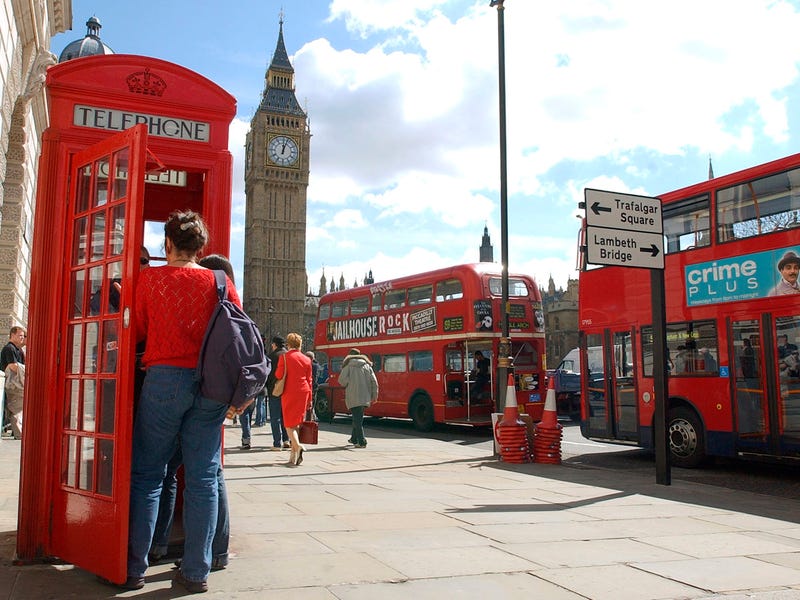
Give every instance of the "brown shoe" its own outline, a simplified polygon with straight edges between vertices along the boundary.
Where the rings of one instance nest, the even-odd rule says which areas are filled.
[[[207,581],[193,581],[186,579],[183,575],[181,570],[178,570],[173,580],[173,586],[180,583],[189,593],[203,593],[208,591],[208,586]]]

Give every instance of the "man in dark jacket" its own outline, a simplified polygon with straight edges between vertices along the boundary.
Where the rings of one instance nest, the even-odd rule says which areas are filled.
[[[357,448],[365,448],[367,444],[363,429],[363,420],[365,409],[378,399],[378,383],[372,367],[372,363],[368,357],[360,353],[358,349],[352,349],[344,359],[342,365],[342,369],[339,375],[339,384],[345,387],[345,402],[352,415],[353,426],[350,441]]]
[[[271,343],[271,350],[269,357],[272,368],[268,376],[266,385],[268,397],[268,409],[271,428],[273,439],[273,445],[272,450],[277,451],[290,448],[289,436],[283,423],[281,400],[280,396],[275,396],[272,394],[276,381],[275,373],[277,369],[281,355],[286,354],[285,339],[279,336],[273,336]]]

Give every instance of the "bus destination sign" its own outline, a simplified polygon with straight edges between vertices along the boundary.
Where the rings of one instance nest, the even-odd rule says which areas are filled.
[[[586,224],[586,238],[587,262],[591,264],[664,269],[662,208],[660,199],[656,198],[586,188],[584,205]]]

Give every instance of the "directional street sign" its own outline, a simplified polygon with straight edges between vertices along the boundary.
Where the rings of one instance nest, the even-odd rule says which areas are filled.
[[[585,193],[587,261],[591,264],[623,266],[656,269],[664,269],[663,246],[663,227],[661,201],[657,198],[592,189],[586,188]]]
[[[664,265],[662,235],[658,233],[640,232],[598,227],[587,227],[587,261],[592,264],[663,269]]]

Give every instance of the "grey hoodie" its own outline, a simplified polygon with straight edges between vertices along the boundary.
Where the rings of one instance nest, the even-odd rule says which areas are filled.
[[[368,406],[378,398],[378,385],[376,377],[371,367],[372,363],[367,356],[359,354],[345,355],[342,369],[338,377],[339,382],[345,389],[345,400],[347,408],[352,408],[356,406]]]

